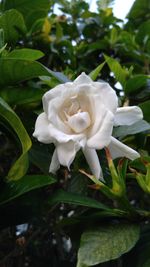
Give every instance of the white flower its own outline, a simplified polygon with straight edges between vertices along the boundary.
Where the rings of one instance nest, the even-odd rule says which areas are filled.
[[[122,157],[126,157],[133,160],[140,156],[136,151],[125,145],[113,137],[112,134],[113,126],[122,125],[130,125],[143,118],[141,109],[135,106],[129,107],[117,108],[118,104],[118,99],[114,90],[105,82],[93,82],[90,77],[83,73],[73,82],[68,82],[57,86],[43,95],[43,106],[44,112],[38,116],[35,126],[35,130],[33,134],[39,141],[46,144],[53,143],[55,144],[56,148],[54,152],[50,166],[50,172],[55,173],[60,166],[60,164],[69,168],[75,157],[77,151],[82,150],[92,172],[97,178],[102,178],[102,173],[99,160],[97,154],[96,149],[101,149],[105,147],[108,147],[113,158]]]

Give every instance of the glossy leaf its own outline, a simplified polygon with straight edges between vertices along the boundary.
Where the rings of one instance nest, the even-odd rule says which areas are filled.
[[[11,181],[6,183],[2,189],[2,191],[0,195],[0,205],[1,205],[10,201],[26,193],[36,189],[41,188],[48,185],[55,183],[56,181],[55,179],[49,176],[43,175],[26,175],[19,180],[17,181]]]
[[[142,91],[143,88],[142,87],[146,85],[148,80],[149,78],[150,80],[150,76],[146,75],[136,75],[134,76],[127,81],[125,89],[125,93],[128,94],[133,94],[138,91],[139,91],[140,87]]]
[[[150,10],[150,4],[149,0],[145,0],[141,1],[142,0],[136,0],[131,8],[129,13],[127,17],[130,19],[135,20],[133,19],[141,18],[147,14],[148,14],[148,10]]]
[[[33,88],[29,86],[20,86],[14,85],[16,86],[9,86],[4,88],[0,90],[0,97],[2,97],[8,104],[13,105],[24,105],[33,104],[37,102],[40,103],[43,95],[45,91],[43,89],[39,88]]]
[[[96,80],[96,79],[101,71],[106,62],[104,62],[100,64],[97,68],[92,71],[89,75],[92,80]]]
[[[104,210],[108,210],[109,208],[103,204],[91,198],[77,194],[72,193],[61,190],[59,190],[49,199],[49,203],[51,204],[62,203],[66,203],[70,204],[77,205],[85,206],[91,208],[95,208]]]
[[[143,112],[144,118],[146,120],[149,122],[150,122],[150,100],[146,101],[140,104],[139,105]]]
[[[105,54],[105,59],[111,71],[114,73],[116,80],[120,82],[124,87],[126,82],[126,78],[128,75],[128,70],[124,68],[123,69],[119,62],[115,59],[107,56]]]
[[[101,227],[86,231],[82,234],[80,243],[80,247],[78,253],[78,265],[76,266],[83,266],[79,264],[80,263],[82,263],[88,266],[92,266],[101,263],[118,258],[123,254],[127,252],[132,249],[138,240],[139,238],[139,234],[140,230],[138,225],[132,224],[123,224],[119,223],[121,224],[116,224],[101,226]]]
[[[5,12],[5,13],[0,16],[0,29],[1,27],[4,31],[4,34],[5,42],[10,42],[14,43],[18,40],[20,36],[24,35],[26,32],[26,28],[23,17],[21,13],[14,9],[12,9]]]
[[[3,10],[14,9],[15,9],[22,13],[23,16],[28,27],[29,29],[32,25],[37,19],[46,17],[48,13],[50,6],[50,1],[44,0],[23,0],[12,0],[14,1],[4,0],[2,6]]]
[[[20,178],[25,175],[26,172],[28,167],[28,158],[27,153],[31,146],[31,142],[30,138],[27,133],[21,121],[17,115],[8,105],[1,97],[0,100],[0,117],[9,124],[17,135],[20,141],[22,148],[22,153],[18,160],[16,161],[9,171],[8,176],[8,180],[16,180]]]
[[[44,53],[38,50],[26,48],[21,48],[23,49],[17,49],[13,50],[8,54],[8,58],[11,59],[17,59],[26,60],[30,60],[32,61],[37,60],[44,56]]]
[[[66,76],[61,73],[55,72],[50,70],[40,63],[35,61],[19,59],[12,58],[6,57],[4,58],[0,58],[0,74],[1,72],[0,86],[5,86],[34,78],[40,76],[46,75],[47,76],[52,76],[62,83],[67,82],[68,80]]]

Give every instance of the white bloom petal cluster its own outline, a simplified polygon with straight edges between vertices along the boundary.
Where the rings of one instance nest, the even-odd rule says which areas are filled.
[[[47,144],[54,143],[56,147],[50,165],[50,172],[55,173],[61,165],[66,166],[69,168],[74,159],[77,152],[82,149],[86,159],[93,174],[98,178],[102,178],[102,172],[96,149],[101,149],[108,146],[113,159],[119,157],[126,157],[133,160],[140,156],[136,151],[125,145],[113,137],[112,134],[113,126],[124,125],[131,125],[139,120],[141,120],[143,116],[141,109],[136,106],[118,108],[118,99],[114,90],[110,87],[108,83],[102,82],[93,82],[90,77],[83,73],[76,78],[74,82],[68,82],[57,86],[44,94],[43,99],[43,106],[44,112],[38,116],[35,126],[35,130],[33,134],[40,142]]]

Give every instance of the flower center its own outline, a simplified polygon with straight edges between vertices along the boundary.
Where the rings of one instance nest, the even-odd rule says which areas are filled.
[[[90,116],[89,116],[88,112],[79,112],[71,116],[67,115],[67,123],[70,127],[75,133],[79,133],[82,132],[90,126],[91,122]]]

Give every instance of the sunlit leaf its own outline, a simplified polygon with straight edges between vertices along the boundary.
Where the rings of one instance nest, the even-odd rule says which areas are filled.
[[[89,76],[90,76],[92,80],[96,80],[96,78],[97,78],[99,74],[106,62],[101,63],[96,69],[95,69],[91,72],[90,72]]]

